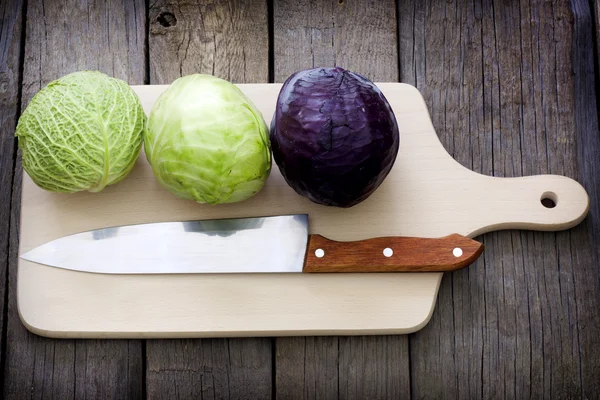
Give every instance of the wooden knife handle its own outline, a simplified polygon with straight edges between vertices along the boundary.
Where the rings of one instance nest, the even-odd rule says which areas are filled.
[[[437,272],[458,270],[469,265],[477,259],[483,251],[484,244],[458,234],[452,234],[441,238],[398,237],[382,237],[350,242],[343,242],[330,240],[320,235],[309,235],[303,273],[350,272]]]

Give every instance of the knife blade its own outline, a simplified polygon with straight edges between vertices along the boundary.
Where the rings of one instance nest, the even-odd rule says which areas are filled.
[[[307,214],[277,216],[151,223],[110,227],[73,234],[43,244],[21,255],[25,260],[54,267],[84,272],[108,274],[249,273],[318,273],[341,272],[405,272],[450,271],[466,267],[479,257],[483,250],[483,244],[458,234],[453,234],[439,238],[424,238],[403,236],[371,238],[352,242],[334,241],[317,234],[309,234]]]

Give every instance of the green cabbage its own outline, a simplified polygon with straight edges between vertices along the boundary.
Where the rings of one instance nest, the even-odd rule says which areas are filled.
[[[175,80],[157,99],[149,115],[144,140],[144,149],[157,181],[174,194],[182,198],[210,204],[231,203],[246,200],[261,190],[271,170],[271,155],[268,128],[260,112],[238,87],[227,81],[210,75],[192,74]]]
[[[98,71],[78,71],[64,76],[48,84],[34,96],[19,119],[15,135],[18,139],[18,146],[22,153],[22,166],[35,183],[42,188],[50,191],[71,193],[81,191],[99,192],[108,185],[121,181],[131,170],[139,154],[143,140],[143,133],[146,117],[137,95],[124,81],[110,77]]]

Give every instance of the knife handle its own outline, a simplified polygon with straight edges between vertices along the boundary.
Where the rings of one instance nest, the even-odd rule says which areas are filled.
[[[320,235],[309,235],[307,251],[303,268],[304,273],[355,272],[434,272],[453,271],[466,267],[476,260],[484,250],[484,244],[458,234],[452,234],[441,238],[397,237],[382,237],[350,242],[333,241]]]

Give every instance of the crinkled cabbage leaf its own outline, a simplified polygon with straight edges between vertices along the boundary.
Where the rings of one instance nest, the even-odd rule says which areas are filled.
[[[108,185],[118,183],[130,172],[140,151],[146,117],[137,95],[127,83],[97,71],[78,71],[64,76],[48,84],[34,96],[19,119],[15,134],[21,151],[23,168],[37,185],[46,190],[71,193],[81,191],[99,192]]]

